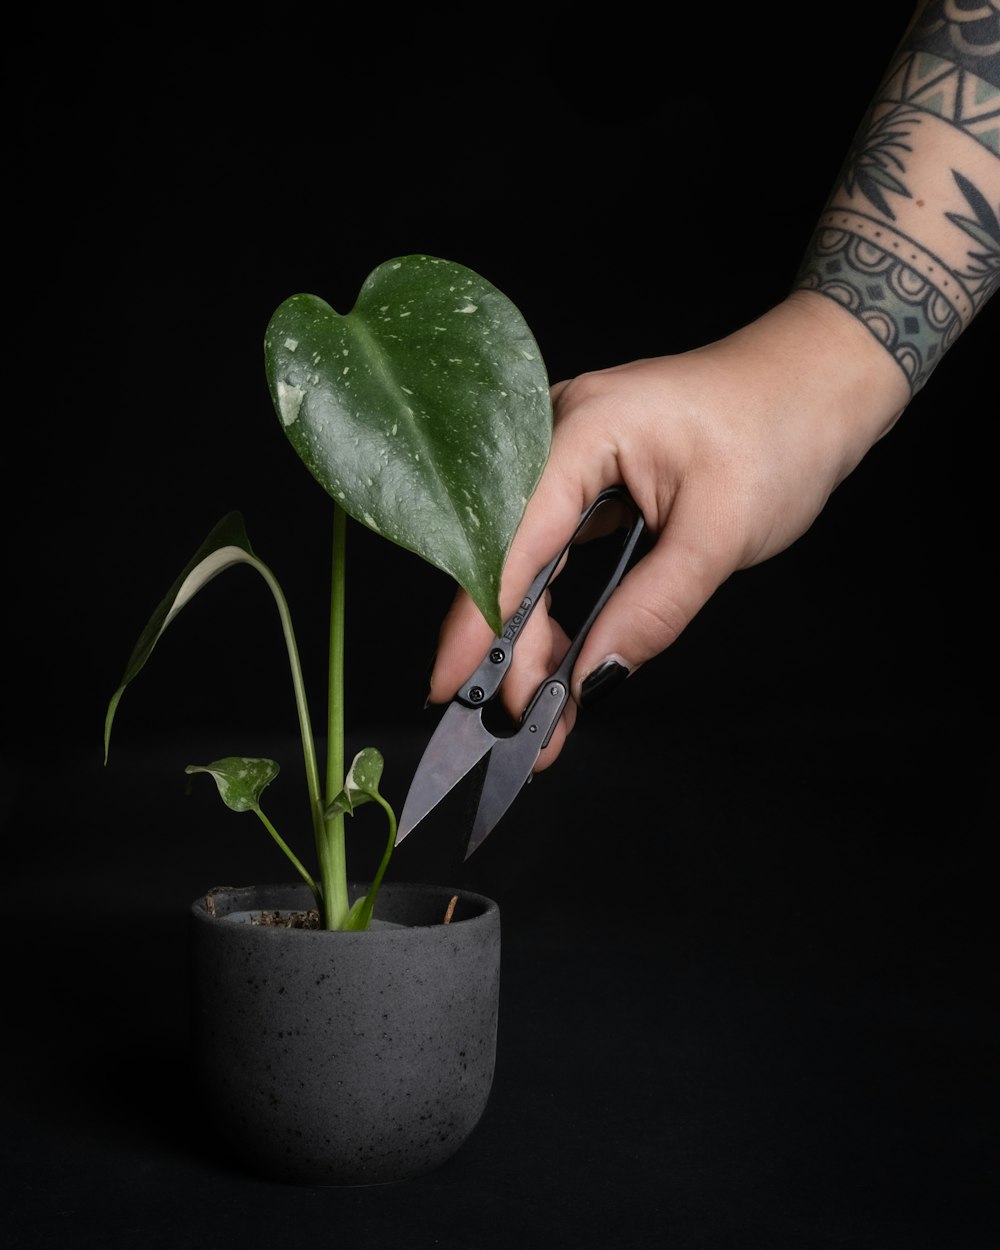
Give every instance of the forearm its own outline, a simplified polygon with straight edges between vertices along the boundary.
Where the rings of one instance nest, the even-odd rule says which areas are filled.
[[[962,5],[959,0],[934,0],[920,5],[860,128],[805,254],[794,289],[814,291],[841,306],[871,334],[904,373],[911,395],[924,385],[933,369],[1000,284],[1000,12],[992,4]]]

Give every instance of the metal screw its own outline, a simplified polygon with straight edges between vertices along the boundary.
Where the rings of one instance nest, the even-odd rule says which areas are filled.
[[[484,696],[484,692],[482,688],[478,686],[474,686],[469,690],[468,695],[470,701],[477,703],[483,700]]]
[[[503,662],[505,658],[505,652],[499,648],[494,648],[490,654],[490,659],[495,665]]]

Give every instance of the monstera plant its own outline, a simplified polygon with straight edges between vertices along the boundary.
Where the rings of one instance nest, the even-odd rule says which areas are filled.
[[[240,563],[257,569],[273,593],[284,637],[301,735],[316,870],[313,874],[263,812],[261,795],[280,770],[273,760],[232,756],[186,770],[211,775],[227,807],[255,813],[308,886],[324,929],[367,929],[395,838],[395,815],[378,790],[384,761],[377,748],[365,748],[346,769],[344,722],[345,552],[349,517],[442,570],[469,593],[496,634],[502,629],[498,587],[509,546],[549,453],[551,409],[545,364],[531,333],[516,305],[484,278],[462,265],[424,254],[388,259],[368,275],[353,310],[341,315],[315,294],[294,294],[274,311],[264,338],[267,383],[276,414],[293,448],[331,500],[332,543],[325,772],[321,775],[304,677],[288,602],[272,570],[253,552],[241,513],[229,513],[218,522],[170,588],[139,637],[105,715],[104,752],[107,763],[112,725],[122,694],[146,663],[166,629],[190,600],[221,572]],[[384,808],[389,826],[386,852],[365,896],[349,900],[344,819],[367,801]]]

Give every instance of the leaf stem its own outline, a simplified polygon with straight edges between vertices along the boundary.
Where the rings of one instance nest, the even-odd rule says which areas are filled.
[[[393,852],[397,827],[397,822],[393,809],[383,797],[376,793],[371,796],[384,810],[388,819],[389,829],[387,844],[379,866],[360,912],[357,927],[362,930],[367,929],[371,920],[378,891]]]
[[[345,776],[344,677],[346,580],[346,541],[347,513],[334,501],[330,607],[328,678],[328,710],[325,808],[342,789]],[[319,856],[322,872],[325,927],[332,929],[342,928],[349,914],[344,813],[325,816]]]
[[[325,805],[321,789],[317,758],[300,658],[292,624],[290,610],[282,589],[268,567],[255,556],[250,561],[259,571],[269,586],[277,605],[288,656],[298,717],[314,833],[325,891],[326,874],[324,860]]]
[[[277,831],[275,827],[261,809],[257,806],[254,810],[272,837],[291,862],[311,891],[318,910],[322,910],[322,895],[320,889],[307,870]]]

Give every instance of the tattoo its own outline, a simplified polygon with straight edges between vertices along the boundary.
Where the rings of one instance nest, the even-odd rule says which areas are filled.
[[[905,373],[913,394],[924,385],[944,353],[1000,284],[1000,203],[993,205],[981,189],[987,177],[993,187],[1000,162],[1000,5],[994,0],[933,0],[923,6],[899,48],[858,132],[796,277],[794,288],[814,290],[844,305],[884,345]],[[931,148],[942,126],[951,134],[952,163],[943,170],[917,166],[913,158],[923,141]],[[932,224],[935,247],[921,242]],[[929,204],[934,217],[929,224],[924,212]],[[937,227],[946,221],[950,227],[943,235]]]
[[[956,212],[947,212],[947,219],[968,235],[981,250],[968,250],[968,266],[959,275],[966,280],[978,308],[1000,285],[1000,217],[970,180],[953,170],[953,175],[973,214],[972,218]]]
[[[869,115],[867,128],[859,131],[848,155],[841,178],[848,195],[860,194],[890,220],[895,220],[895,214],[885,197],[884,191],[910,198],[910,193],[901,177],[905,172],[906,167],[901,153],[912,153],[912,145],[906,141],[913,127],[920,124],[920,110],[901,103],[876,120]]]

